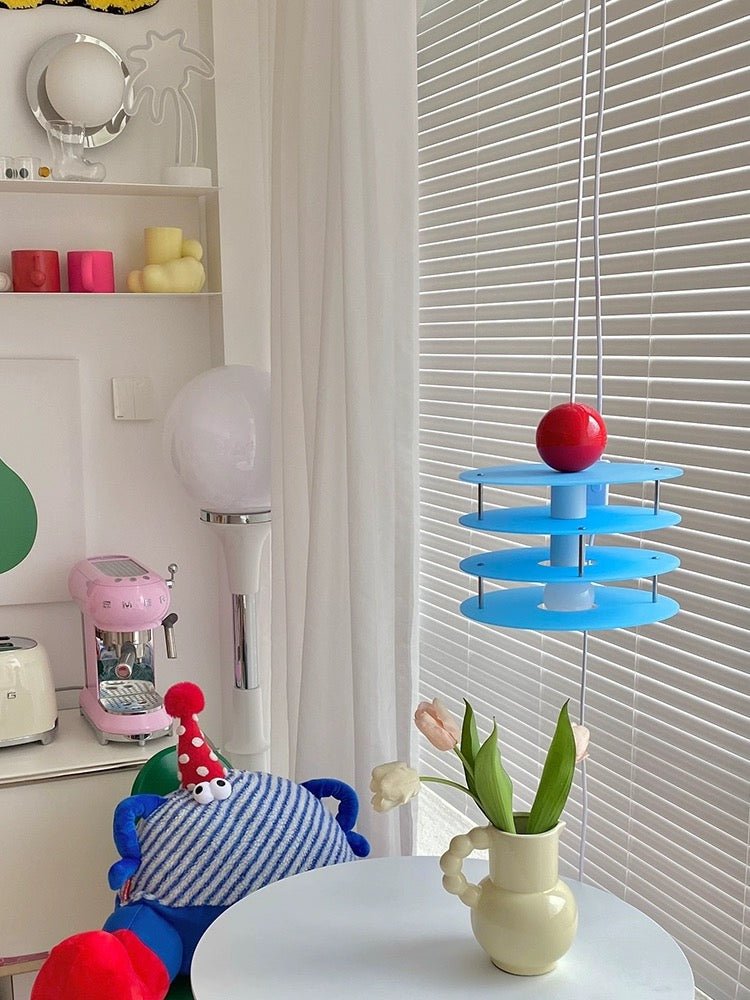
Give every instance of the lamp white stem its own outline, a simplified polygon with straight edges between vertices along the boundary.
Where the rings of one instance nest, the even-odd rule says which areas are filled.
[[[271,523],[271,512],[267,511],[253,514],[223,514],[202,510],[201,520],[209,524],[221,543],[227,571],[229,588],[233,594],[256,595],[260,588],[260,574],[261,560],[264,544],[270,533]]]
[[[224,554],[229,586],[232,593],[233,629],[234,689],[232,695],[232,715],[231,738],[226,742],[225,749],[235,767],[248,770],[267,770],[269,745],[265,735],[262,692],[260,682],[256,596],[260,589],[261,560],[264,544],[270,533],[271,511],[239,515],[214,513],[203,510],[200,516],[218,535]]]
[[[225,750],[235,768],[253,771],[267,771],[269,767],[268,755],[269,745],[264,734],[262,690],[258,687],[243,690],[235,687],[232,698],[232,731],[234,735],[225,745]]]

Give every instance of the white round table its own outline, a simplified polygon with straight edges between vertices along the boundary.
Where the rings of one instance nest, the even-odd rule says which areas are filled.
[[[193,959],[191,979],[195,1000],[414,1000],[473,1000],[521,1000],[694,1000],[694,982],[687,960],[674,940],[648,916],[609,893],[584,884],[570,883],[579,905],[579,930],[573,946],[552,972],[540,977],[517,977],[497,970],[472,936],[469,909],[442,889],[437,857],[408,857],[357,861],[307,872],[272,884],[236,903],[212,924],[202,938]],[[463,866],[469,880],[478,881],[488,872],[485,860],[468,859]]]

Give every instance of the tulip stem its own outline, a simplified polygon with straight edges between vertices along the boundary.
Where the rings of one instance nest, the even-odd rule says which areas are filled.
[[[445,779],[434,777],[424,776],[420,776],[419,780],[423,782],[431,782],[444,784],[460,790],[466,793],[479,804],[478,801],[468,788],[458,783]]]

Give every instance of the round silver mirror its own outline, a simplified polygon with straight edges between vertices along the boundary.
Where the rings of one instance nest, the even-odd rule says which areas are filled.
[[[26,92],[31,111],[46,130],[50,121],[73,121],[85,127],[84,145],[89,148],[106,144],[122,132],[130,118],[124,107],[124,95],[130,79],[128,68],[117,52],[102,40],[83,33],[70,33],[52,37],[36,51],[28,67],[26,79]],[[74,106],[77,100],[82,105],[78,114]]]

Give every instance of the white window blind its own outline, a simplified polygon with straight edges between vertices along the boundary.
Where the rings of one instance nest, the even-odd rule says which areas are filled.
[[[660,582],[660,591],[681,603],[679,615],[656,626],[589,634],[586,721],[593,733],[588,775],[588,830],[584,877],[643,909],[676,937],[689,957],[699,989],[714,1000],[750,1000],[750,570],[750,8],[745,0],[607,0],[606,89],[600,207],[604,350],[604,415],[610,432],[606,458],[680,464],[686,474],[662,487],[662,504],[682,514],[681,525],[645,537],[647,545],[679,554],[683,565]],[[546,409],[568,398],[573,305],[583,0],[428,0],[419,24],[421,283],[421,696],[442,698],[459,716],[468,697],[486,735],[495,716],[518,807],[529,807],[557,712],[567,697],[578,714],[582,635],[486,628],[463,619],[457,608],[473,586],[456,564],[466,555],[518,544],[523,540],[469,532],[456,522],[475,503],[471,489],[456,480],[461,469],[536,460],[535,428]],[[578,400],[596,404],[592,216],[599,35],[598,3],[594,2],[589,65]],[[580,774],[565,815],[563,874],[576,874],[581,815]],[[423,747],[422,772],[456,779],[455,757]],[[484,500],[493,506],[517,506],[535,497],[498,490]],[[461,795],[446,789],[446,800],[481,821]],[[640,486],[612,491],[612,502],[638,497]]]

